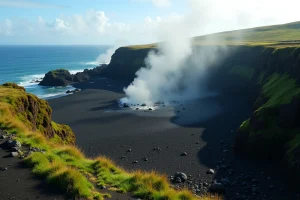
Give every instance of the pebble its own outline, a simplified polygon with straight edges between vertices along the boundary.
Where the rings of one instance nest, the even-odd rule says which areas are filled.
[[[98,188],[102,189],[106,189],[106,186],[101,186]]]
[[[210,169],[205,173],[210,174],[214,174],[216,172],[212,169]]]
[[[9,150],[12,152],[18,152],[19,150],[19,148],[17,147],[13,147]]]
[[[179,155],[181,156],[187,156],[187,154],[188,153],[184,152]]]
[[[20,154],[17,152],[11,152],[10,155],[12,157],[16,157]]]
[[[8,137],[5,135],[0,135],[0,139],[6,139]]]
[[[154,147],[156,148],[153,148],[153,150],[161,151],[162,150],[158,147]]]
[[[216,181],[214,181],[214,182],[211,186],[210,188],[211,192],[216,193],[224,193],[225,192],[225,188],[223,184]]]
[[[137,164],[139,162],[137,161],[133,161],[132,164]]]
[[[132,152],[132,149],[128,149],[127,152]]]

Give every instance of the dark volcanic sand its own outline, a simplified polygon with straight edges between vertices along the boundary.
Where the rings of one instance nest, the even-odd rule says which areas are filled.
[[[61,192],[57,191],[57,188],[50,187],[44,180],[37,179],[31,172],[29,168],[25,168],[25,167],[19,158],[13,158],[8,156],[11,152],[1,149],[0,150],[0,200],[11,200],[9,199],[17,200],[34,200],[32,199],[41,200],[65,200],[66,198]],[[0,140],[0,146],[4,141],[5,140]],[[3,168],[7,168],[7,170],[3,170]]]
[[[232,185],[227,192],[228,199],[236,199],[240,196],[248,196],[240,199],[297,199],[296,193],[290,190],[287,181],[287,173],[277,168],[278,165],[270,161],[254,161],[244,160],[234,156],[231,149],[235,131],[243,121],[250,116],[251,107],[246,98],[238,96],[220,96],[210,97],[184,105],[185,111],[180,106],[168,107],[159,110],[147,112],[124,109],[118,109],[117,100],[124,96],[122,91],[123,85],[108,79],[101,79],[88,83],[78,84],[74,87],[81,88],[82,92],[57,99],[48,100],[53,110],[53,121],[70,125],[76,135],[78,145],[88,156],[93,157],[100,155],[104,155],[112,159],[119,165],[128,170],[140,169],[149,171],[153,170],[172,176],[176,171],[181,171],[193,177],[197,183],[205,182],[209,183],[213,180],[227,177]],[[257,179],[257,194],[252,197],[252,179]],[[228,165],[235,171],[233,175],[228,175],[228,169],[220,169],[223,164]],[[209,168],[218,169],[214,175],[209,175],[205,173]],[[250,180],[237,179],[241,174],[250,176]],[[159,147],[162,151],[153,151],[153,147]],[[181,152],[186,152],[188,156],[180,156]],[[149,161],[142,161],[145,156]],[[225,149],[230,151],[226,153],[222,153]],[[138,164],[131,163],[138,160]],[[132,148],[132,152],[126,152]],[[120,158],[125,155],[125,159]]]

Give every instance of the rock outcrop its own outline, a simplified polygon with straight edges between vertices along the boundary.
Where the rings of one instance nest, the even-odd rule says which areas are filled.
[[[39,85],[46,86],[62,86],[64,87],[72,83],[77,82],[84,82],[90,80],[90,79],[101,75],[102,70],[108,66],[104,64],[99,66],[92,69],[86,69],[82,72],[79,72],[75,74],[71,74],[68,70],[64,69],[59,69],[51,71],[45,74],[45,76],[41,82],[40,81]]]
[[[68,70],[62,69],[58,69],[56,70],[50,71],[47,73],[46,73],[44,78],[43,79],[39,84],[39,85],[46,86],[66,86],[71,82],[73,81],[73,77]]]
[[[142,67],[145,67],[145,63],[144,61],[150,51],[155,51],[157,50],[155,46],[153,45],[148,45],[146,46],[121,47],[115,51],[115,52],[112,56],[111,62],[108,65],[104,70],[103,68],[102,74],[103,76],[111,78],[127,84],[131,83],[134,80],[136,72]]]
[[[39,132],[45,136],[50,139],[55,138],[56,141],[67,144],[75,144],[75,136],[69,126],[65,125],[61,125],[57,124],[52,121],[52,110],[47,101],[40,99],[32,94],[26,93],[24,88],[17,85],[13,83],[7,83],[0,86],[0,106],[5,107],[5,112],[6,110],[5,117],[1,117],[0,124],[2,119],[7,123],[18,125],[18,124],[22,124],[22,127],[27,129],[30,131],[35,131]]]

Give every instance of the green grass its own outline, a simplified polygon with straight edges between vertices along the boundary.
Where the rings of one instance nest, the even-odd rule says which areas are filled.
[[[250,80],[252,77],[254,72],[254,68],[248,67],[246,66],[242,66],[236,65],[232,67],[229,73],[232,74],[237,75],[242,78],[245,79]]]
[[[258,83],[261,84],[262,92],[262,96],[267,99],[264,103],[261,101],[260,97],[255,104],[259,106],[252,115],[252,120],[257,119],[255,120],[264,125],[258,131],[254,126],[254,124],[250,123],[250,118],[242,123],[239,129],[242,132],[248,132],[249,134],[247,140],[248,146],[245,146],[249,154],[257,156],[258,151],[260,156],[266,156],[278,159],[285,157],[288,162],[288,166],[298,168],[294,163],[298,163],[300,144],[300,126],[290,127],[284,127],[279,124],[280,110],[280,106],[284,104],[289,104],[294,99],[300,99],[300,87],[297,85],[296,80],[286,73],[284,74],[273,73],[272,75],[264,79],[260,75],[258,78]],[[265,76],[264,72],[262,76]]]
[[[298,46],[300,43],[300,22],[290,23],[286,24],[269,26],[240,30],[230,31],[203,36],[195,37],[194,39],[196,44],[200,44],[205,41],[209,38],[219,38],[219,40],[215,40],[220,43],[220,41],[229,44],[234,44],[259,45],[264,45],[262,46],[269,45],[289,45],[294,45]]]
[[[263,89],[263,93],[267,98],[268,96],[268,102],[263,106],[276,106],[282,104],[286,104],[290,103],[293,98],[298,97],[300,96],[300,88],[296,85],[296,80],[292,78],[287,74],[285,74],[281,75],[276,73],[269,77],[268,81],[264,84],[262,88]]]
[[[193,45],[235,45],[258,46],[271,46],[276,48],[295,47],[300,47],[300,21],[291,23],[276,25],[260,27],[238,30],[223,32],[201,36],[193,37]],[[157,44],[147,44],[143,45],[128,46],[128,47],[135,50],[155,48],[157,47]]]

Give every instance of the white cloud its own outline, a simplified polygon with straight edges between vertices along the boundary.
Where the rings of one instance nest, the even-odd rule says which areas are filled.
[[[11,35],[13,26],[12,21],[8,19],[6,19],[1,23],[0,24],[0,35],[9,36]]]
[[[52,4],[40,3],[31,1],[21,0],[0,0],[0,7],[9,7],[26,8],[65,8],[66,6]]]
[[[42,15],[34,21],[30,21],[24,18],[20,19],[16,18],[11,19],[7,19],[0,21],[0,37],[0,44],[10,42],[18,43],[53,44],[110,44],[117,40],[126,40],[128,44],[150,43],[168,39],[169,35],[162,35],[160,29],[172,30],[170,31],[191,30],[188,34],[190,36],[201,35],[216,32],[242,28],[288,22],[300,20],[300,12],[296,11],[300,7],[298,0],[287,0],[283,3],[269,0],[255,0],[247,1],[229,0],[225,1],[215,0],[188,0],[191,6],[190,11],[180,15],[175,13],[162,16],[143,16],[136,21],[131,23],[125,23],[121,21],[112,21],[105,12],[97,10],[88,10],[84,13],[71,15],[63,15],[57,16],[52,20],[45,20]],[[185,27],[187,26],[193,26],[193,28]],[[0,0],[0,2],[9,2]],[[141,0],[145,2],[150,0]]]
[[[157,7],[167,7],[171,5],[172,4],[171,0],[152,0],[152,4]]]

